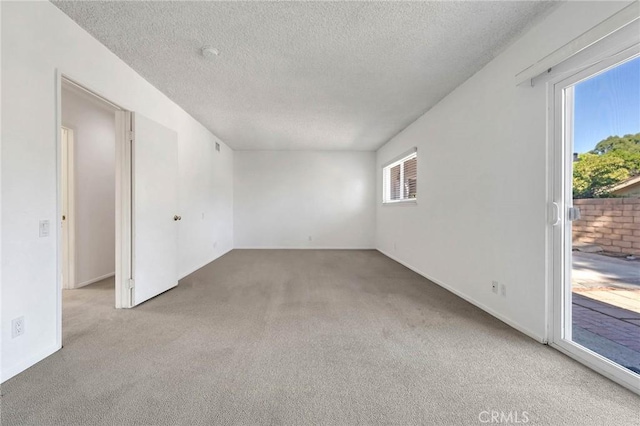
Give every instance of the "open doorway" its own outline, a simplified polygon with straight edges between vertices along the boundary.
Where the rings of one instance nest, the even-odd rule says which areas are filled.
[[[113,309],[116,287],[115,277],[116,269],[116,157],[117,133],[116,115],[120,108],[104,100],[70,81],[63,78],[61,88],[61,139],[60,185],[61,189],[62,271],[62,304],[80,300],[85,304],[93,302],[99,293],[101,303],[107,303]]]
[[[57,343],[62,347],[63,331],[66,340],[74,335],[74,327],[87,325],[91,321],[102,321],[109,315],[116,315],[113,308],[132,308],[178,285],[178,226],[182,218],[178,210],[178,136],[175,131],[138,113],[125,109],[58,72],[58,126],[56,138],[58,142],[58,209],[59,214],[58,251],[59,266],[57,316]]]
[[[123,108],[59,73],[58,138],[59,165],[58,184],[58,209],[61,221],[58,242],[58,254],[60,262],[57,339],[62,344],[63,292],[67,292],[69,297],[83,293],[77,290],[100,289],[102,303],[110,309],[117,308],[132,308],[178,285],[178,226],[182,218],[178,210],[178,136],[176,132],[142,115]]]

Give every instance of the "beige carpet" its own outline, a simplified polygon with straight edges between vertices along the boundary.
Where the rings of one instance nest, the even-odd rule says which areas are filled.
[[[640,424],[640,398],[554,350],[536,342],[375,251],[233,251],[181,281],[178,287],[132,310],[114,310],[112,281],[64,293],[64,349],[2,385],[2,425],[198,425],[417,424],[472,425],[488,418],[482,411],[497,411],[530,419],[528,424],[602,425],[609,424],[627,425]]]

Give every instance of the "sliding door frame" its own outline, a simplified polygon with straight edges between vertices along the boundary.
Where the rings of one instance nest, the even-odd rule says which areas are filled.
[[[590,66],[584,67],[570,75],[559,77],[548,82],[549,126],[549,161],[548,165],[549,191],[550,196],[548,245],[549,261],[549,277],[551,285],[548,335],[551,346],[625,387],[640,394],[640,376],[599,354],[572,341],[571,290],[571,272],[572,228],[567,216],[573,200],[572,187],[573,153],[573,112],[568,106],[573,106],[573,92],[576,84],[640,56],[640,45],[637,44]]]

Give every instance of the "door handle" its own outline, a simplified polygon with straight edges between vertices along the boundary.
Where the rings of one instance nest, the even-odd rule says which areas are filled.
[[[177,215],[174,215],[174,221],[178,221],[181,220],[181,216]]]
[[[554,202],[551,204],[553,212],[551,218],[552,222],[552,226],[556,226],[559,225],[561,220],[560,215],[560,208],[558,203]]]
[[[577,207],[573,207],[573,206],[568,208],[568,220],[571,221],[575,221],[580,219],[581,217],[581,213],[579,208]]]

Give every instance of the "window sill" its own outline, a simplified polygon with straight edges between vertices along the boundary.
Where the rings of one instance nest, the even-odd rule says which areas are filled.
[[[417,205],[417,199],[408,199],[408,200],[388,201],[383,201],[382,205],[385,206],[403,205],[404,206],[413,206]]]

